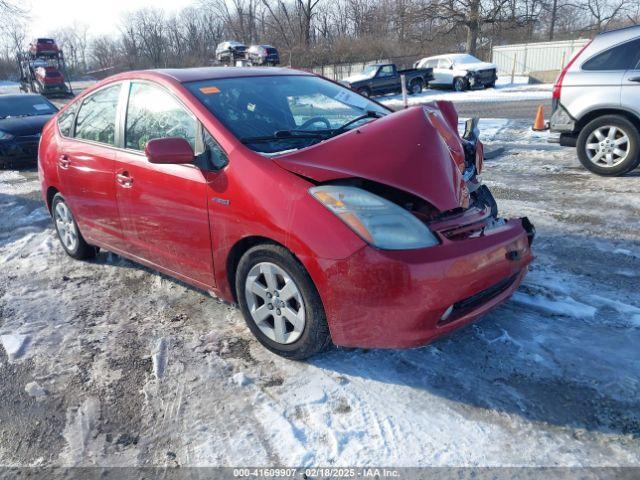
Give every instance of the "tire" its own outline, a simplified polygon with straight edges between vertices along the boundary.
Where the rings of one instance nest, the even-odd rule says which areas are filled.
[[[637,126],[621,115],[604,115],[593,120],[586,125],[579,134],[576,145],[579,159],[583,166],[590,171],[601,176],[618,176],[629,172],[640,165],[640,133]]]
[[[465,91],[468,87],[468,83],[466,79],[462,77],[458,77],[454,79],[453,83],[453,87],[454,91],[460,92]]]
[[[97,253],[97,248],[88,244],[83,237],[69,208],[61,194],[57,193],[52,200],[51,211],[57,235],[66,253],[74,259],[82,260],[94,258]]]
[[[261,344],[273,353],[289,359],[302,360],[328,349],[331,344],[331,339],[322,302],[316,288],[307,272],[300,262],[285,248],[275,244],[262,244],[249,249],[239,261],[235,281],[238,303],[249,328]],[[291,297],[277,297],[276,292],[296,292]],[[290,320],[294,320],[298,325],[298,330]],[[293,281],[293,287],[287,287]]]
[[[409,93],[412,95],[418,94],[422,92],[423,88],[423,82],[420,80],[413,80],[409,86]]]
[[[363,96],[368,98],[371,97],[371,91],[368,87],[364,87],[359,89],[356,92]]]

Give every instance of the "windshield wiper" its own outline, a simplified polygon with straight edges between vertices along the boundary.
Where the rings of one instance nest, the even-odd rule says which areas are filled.
[[[358,122],[368,118],[380,118],[384,116],[382,113],[371,110],[367,110],[365,113],[349,121],[337,128],[332,130],[332,135],[335,135],[344,131],[350,126]]]
[[[245,144],[275,141],[297,139],[322,139],[328,137],[329,131],[294,130],[278,130],[272,135],[240,138],[240,141]]]

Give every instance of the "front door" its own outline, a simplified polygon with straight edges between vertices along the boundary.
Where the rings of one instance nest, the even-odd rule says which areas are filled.
[[[385,65],[380,68],[376,76],[376,80],[373,84],[375,93],[387,93],[393,91],[397,89],[399,84],[399,79],[396,71],[393,65]]]
[[[99,90],[84,99],[76,117],[75,110],[68,111],[70,127],[63,132],[62,146],[58,160],[58,169],[61,181],[61,192],[70,207],[82,233],[89,242],[94,242],[100,245],[121,248],[125,246],[121,228],[116,199],[116,190],[114,173],[116,152],[116,114],[121,84],[115,84]]]
[[[196,118],[166,90],[150,82],[131,82],[125,122],[124,150],[117,153],[115,174],[117,185],[117,198],[123,230],[129,242],[129,252],[179,276],[185,277],[209,286],[214,286],[212,257],[207,202],[208,185],[204,173],[195,165],[150,164],[144,154],[144,147],[148,141],[155,138],[180,137],[187,139],[195,149],[198,126]]]

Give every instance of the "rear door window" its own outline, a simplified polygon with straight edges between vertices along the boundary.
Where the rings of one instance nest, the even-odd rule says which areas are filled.
[[[58,118],[58,126],[61,134],[66,137],[71,137],[73,132],[72,130],[73,124],[77,110],[78,110],[79,102],[76,102],[70,106],[63,112],[62,112]]]
[[[148,141],[152,139],[172,137],[178,137],[186,139],[195,150],[196,146],[195,142],[197,129],[197,122],[194,116],[183,107],[181,103],[165,90],[161,88],[148,83],[134,82],[131,86],[126,119],[125,136],[125,146],[129,149],[143,151]]]
[[[622,71],[635,68],[640,60],[640,38],[635,40],[616,46],[605,51],[588,60],[582,67],[583,70],[592,71]]]
[[[116,120],[116,115],[121,84],[116,84],[102,89],[85,98],[79,111],[77,116],[75,130],[75,138],[83,139],[111,145],[115,145]]]

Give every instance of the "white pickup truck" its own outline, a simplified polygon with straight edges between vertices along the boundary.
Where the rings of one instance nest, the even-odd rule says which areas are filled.
[[[450,87],[457,91],[463,91],[469,89],[494,87],[497,79],[497,68],[495,64],[484,62],[469,54],[449,54],[423,58],[414,64],[414,68],[433,68],[433,73],[434,79],[428,84],[431,86],[443,86]]]

